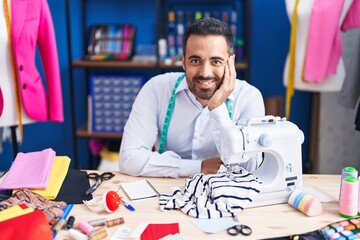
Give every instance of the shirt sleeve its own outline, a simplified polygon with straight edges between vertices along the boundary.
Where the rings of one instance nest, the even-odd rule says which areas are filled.
[[[123,173],[135,176],[174,177],[172,178],[187,177],[201,172],[201,161],[188,159],[183,159],[177,154],[171,151],[167,151],[161,154],[153,150],[159,131],[157,124],[157,120],[158,108],[165,107],[159,102],[166,97],[162,93],[167,92],[163,89],[159,89],[160,85],[157,85],[150,81],[143,86],[133,105],[131,113],[125,127],[120,149],[119,170]]]

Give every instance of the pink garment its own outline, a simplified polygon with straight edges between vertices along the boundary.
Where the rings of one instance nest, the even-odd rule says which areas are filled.
[[[52,17],[47,0],[11,0],[11,24],[12,40],[16,65],[16,69],[19,79],[21,98],[21,103],[28,117],[38,121],[44,121],[63,122],[64,118],[62,92],[58,56],[55,33]],[[40,55],[45,77],[43,82],[41,76],[34,61],[37,47],[39,50]],[[46,87],[42,83],[46,82]]]
[[[55,151],[49,148],[42,151],[26,153],[18,153],[11,167],[4,178],[4,179],[0,185],[0,189],[20,189],[24,188],[37,189],[45,189],[47,186],[51,171],[55,156]]]
[[[354,0],[352,4],[346,17],[342,26],[342,30],[345,31],[352,28],[360,28],[360,0]]]
[[[1,117],[3,110],[4,105],[4,101],[2,91],[0,87],[0,117]]]
[[[344,0],[314,0],[310,22],[309,32],[308,36],[305,59],[304,80],[313,83],[321,83],[330,75],[334,75],[336,72],[338,64],[342,51],[342,42],[340,29],[339,25],[340,17],[344,4]]]

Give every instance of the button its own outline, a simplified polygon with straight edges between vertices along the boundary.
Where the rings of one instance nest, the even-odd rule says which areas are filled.
[[[20,71],[24,70],[23,69],[23,65],[20,65],[19,68]]]
[[[23,89],[26,89],[27,88],[27,84],[25,82],[22,86]]]

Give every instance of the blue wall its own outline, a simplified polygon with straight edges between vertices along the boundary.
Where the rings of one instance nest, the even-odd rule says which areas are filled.
[[[252,84],[259,88],[265,98],[276,95],[285,96],[285,89],[282,84],[283,68],[288,48],[290,25],[286,14],[284,0],[267,1],[259,0],[253,0],[253,16],[251,68]],[[66,155],[73,159],[74,155],[73,149],[71,119],[70,92],[69,71],[65,5],[65,1],[61,0],[48,0],[54,22],[58,47],[63,93],[65,117],[65,123],[35,123],[24,126],[24,141],[19,147],[19,151],[24,152],[38,151],[50,147],[54,149],[58,155]],[[155,2],[147,0],[125,1],[104,0],[100,1],[88,0],[89,14],[88,24],[97,23],[112,23],[116,18],[116,23],[131,23],[136,25],[137,29],[136,44],[147,44],[155,43],[156,35]],[[305,142],[303,146],[303,160],[307,159],[310,115],[309,114],[311,94],[302,92],[296,92],[292,104],[291,120],[299,126],[305,133]],[[86,118],[86,92],[83,69],[75,69],[74,77],[76,96],[75,107],[77,114],[76,127],[82,126]],[[81,22],[79,1],[70,0],[71,14],[73,59],[81,58],[84,47],[80,30]],[[12,145],[6,141],[3,145],[3,151],[0,155],[0,171],[9,168],[13,159]],[[88,168],[88,161],[89,157],[86,139],[80,139],[78,148],[80,164],[80,168]],[[106,12],[101,17],[101,22],[96,15],[102,12]],[[112,4],[110,8],[102,9],[102,4],[107,5]],[[149,77],[155,73],[144,73]],[[139,5],[144,10],[139,10]]]

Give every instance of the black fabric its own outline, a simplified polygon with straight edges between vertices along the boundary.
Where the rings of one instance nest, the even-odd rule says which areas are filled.
[[[55,197],[55,201],[64,201],[68,204],[82,204],[84,199],[85,200],[89,200],[93,199],[92,194],[86,195],[85,193],[90,187],[89,178],[88,180],[86,171],[83,171],[76,169],[69,168],[67,174],[59,192],[56,198]]]

